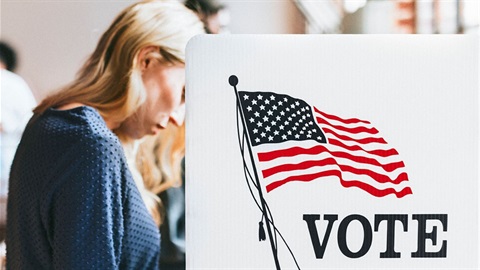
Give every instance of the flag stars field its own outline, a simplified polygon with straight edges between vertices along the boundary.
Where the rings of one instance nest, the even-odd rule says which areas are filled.
[[[271,95],[257,94],[252,95],[255,99],[250,99],[250,95],[244,93],[242,103],[248,123],[256,126],[250,130],[252,139],[255,144],[269,143],[273,143],[291,140],[305,140],[310,139],[315,140],[311,135],[307,135],[313,133],[313,128],[319,127],[314,125],[311,107],[303,101],[280,95],[272,94]],[[282,124],[277,127],[280,122]],[[273,102],[278,99],[278,102]]]

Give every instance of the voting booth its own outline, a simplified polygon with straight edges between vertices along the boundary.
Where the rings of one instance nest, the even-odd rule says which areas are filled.
[[[311,36],[287,35],[227,35],[223,36],[199,36],[190,41],[187,50],[186,180],[187,214],[186,219],[187,269],[380,269],[395,268],[410,269],[475,269],[479,267],[478,222],[479,119],[478,114],[478,38],[470,36],[334,35]]]

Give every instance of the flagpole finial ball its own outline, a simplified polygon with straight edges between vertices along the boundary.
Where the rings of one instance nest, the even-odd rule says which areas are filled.
[[[229,84],[232,86],[236,86],[238,83],[238,79],[235,75],[231,75],[229,78]]]

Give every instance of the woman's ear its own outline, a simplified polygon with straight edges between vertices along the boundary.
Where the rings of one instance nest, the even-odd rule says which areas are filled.
[[[139,53],[138,56],[139,61],[139,65],[142,71],[145,70],[151,66],[152,60],[155,58],[151,55],[153,55],[153,53],[157,53],[159,52],[159,48],[156,46],[147,46],[143,48],[142,48]]]

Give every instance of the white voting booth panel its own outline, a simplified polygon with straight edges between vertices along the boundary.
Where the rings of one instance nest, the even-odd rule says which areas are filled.
[[[478,89],[478,42],[475,36],[394,36],[390,35],[348,36],[285,36],[228,35],[195,37],[189,44],[187,50],[187,119],[186,166],[187,208],[187,269],[478,269],[478,152],[479,148]]]

